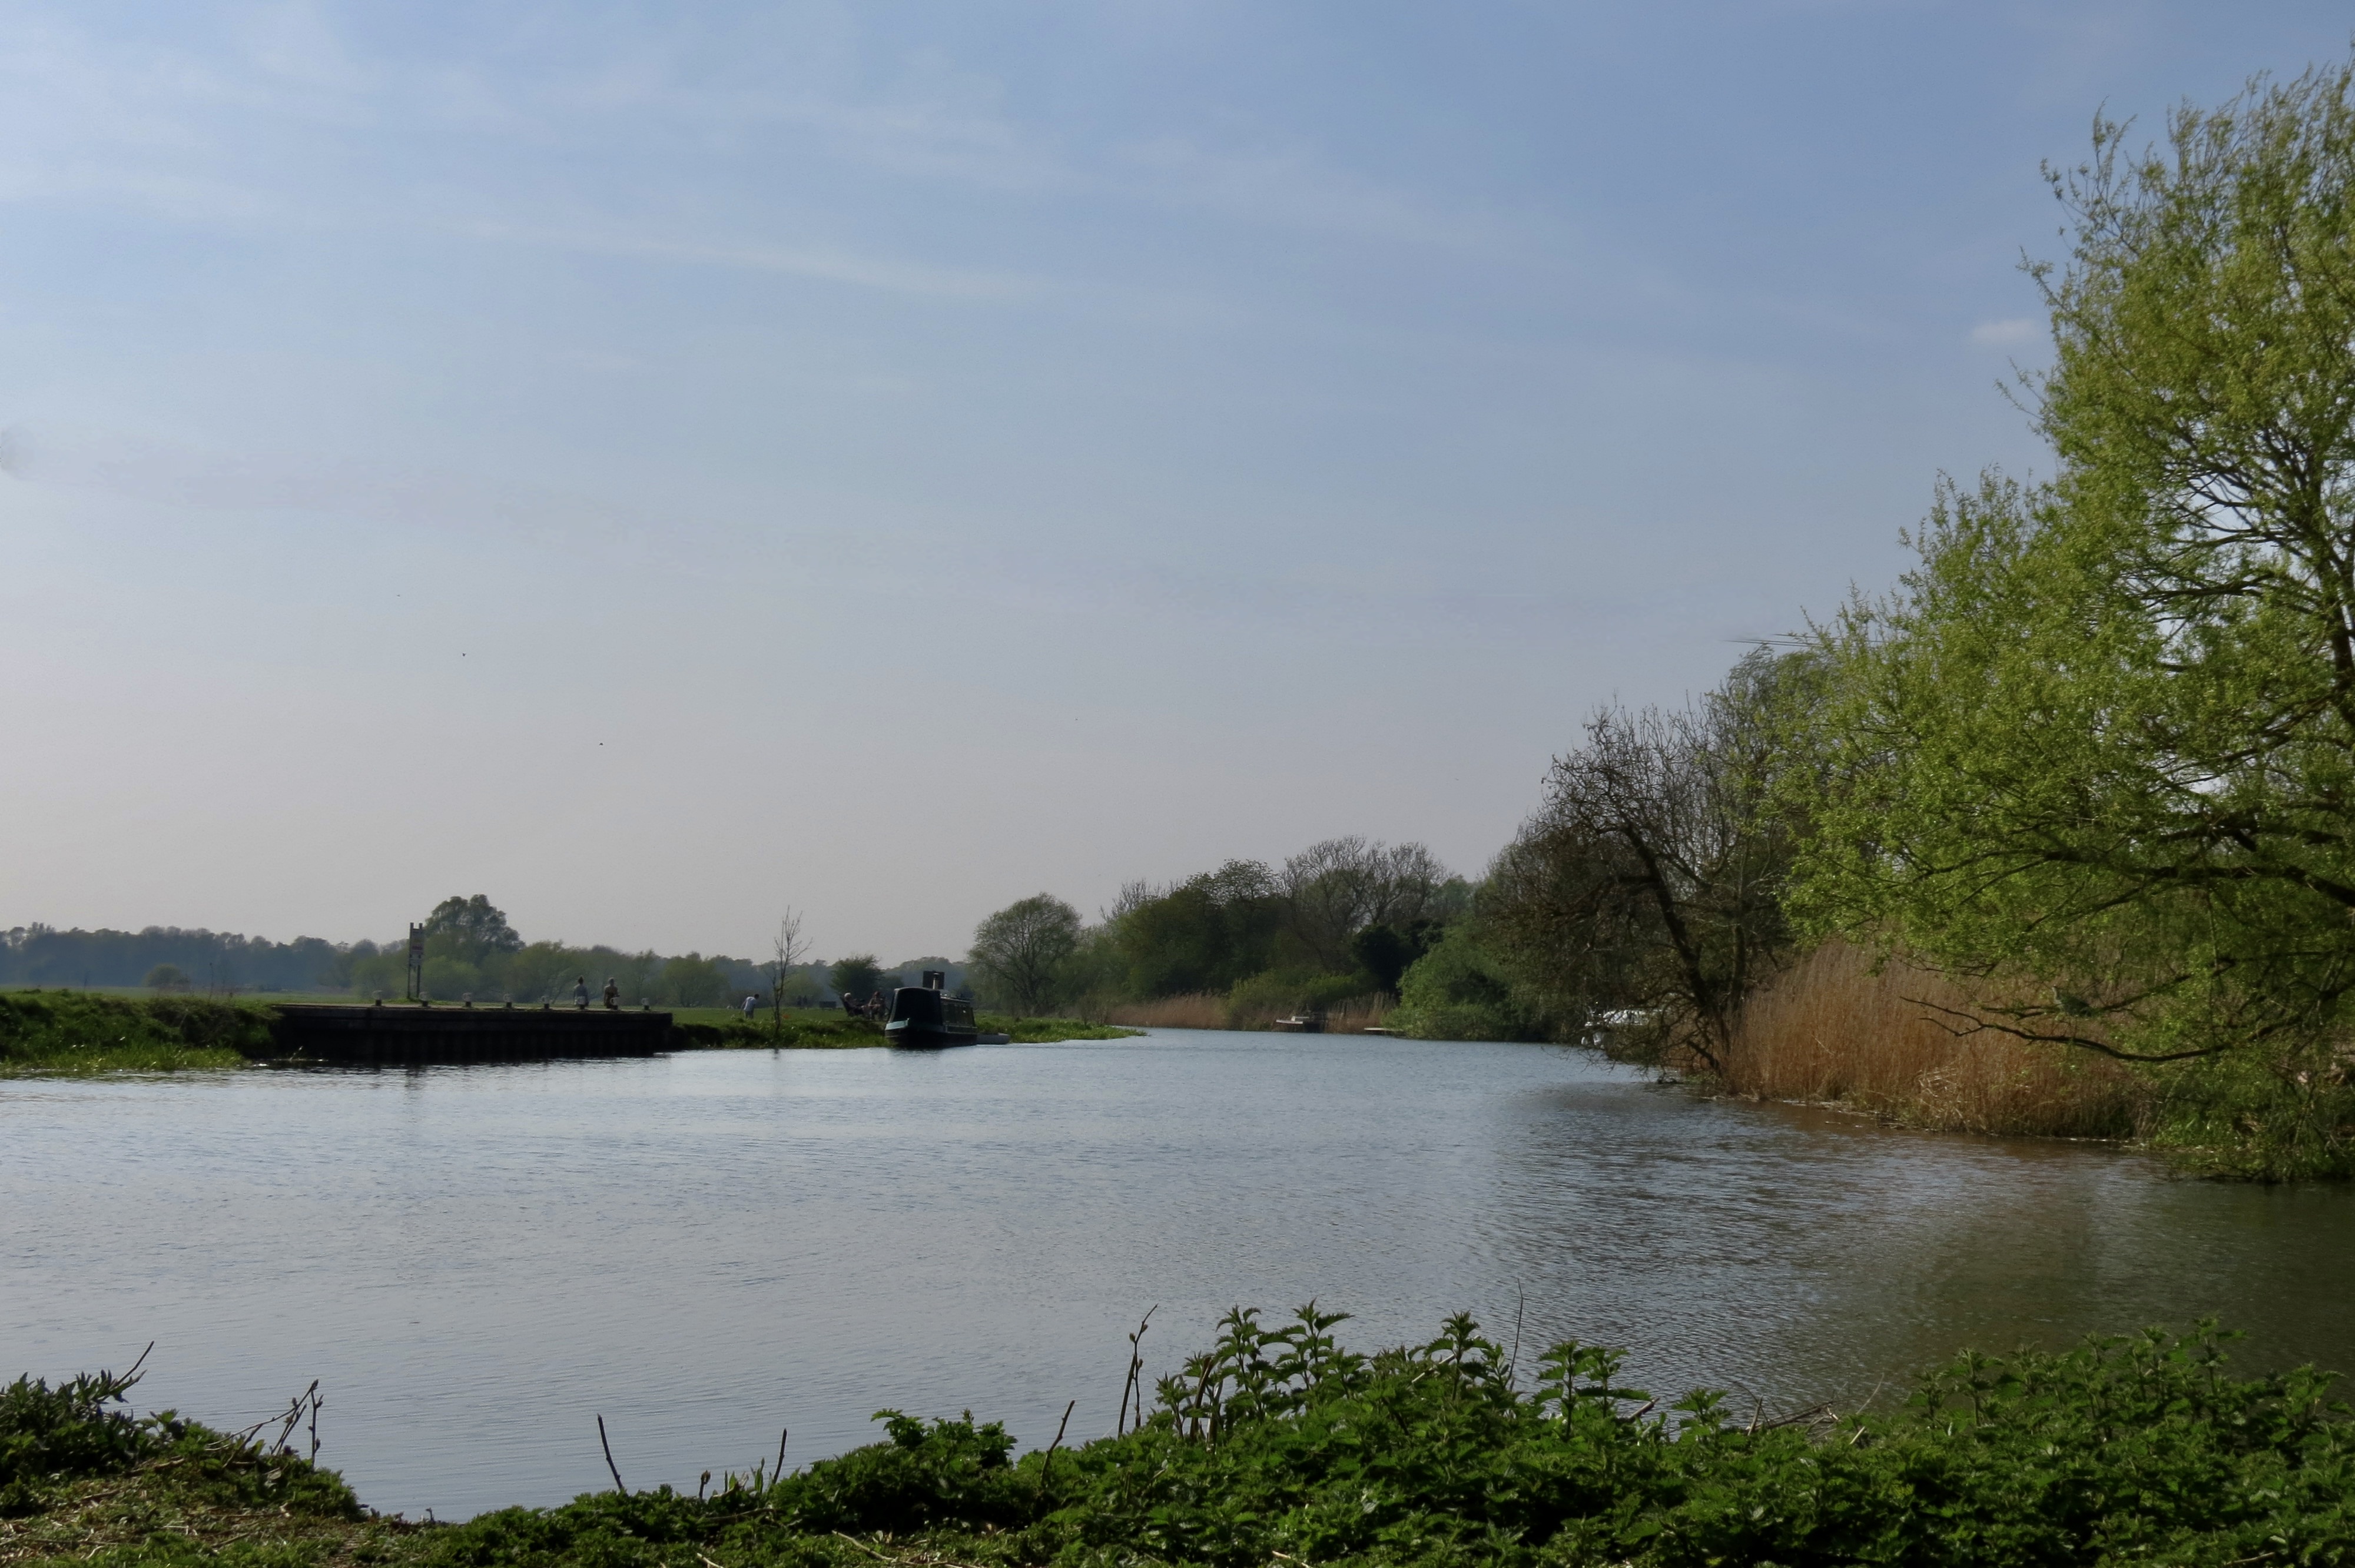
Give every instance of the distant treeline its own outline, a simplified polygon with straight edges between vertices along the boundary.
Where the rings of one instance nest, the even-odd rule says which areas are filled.
[[[1463,971],[1477,889],[1418,843],[1389,845],[1353,836],[1323,841],[1274,865],[1241,859],[1166,885],[1132,882],[1093,924],[1053,895],[1039,894],[993,914],[977,928],[969,961],[982,999],[1014,1011],[1169,1022],[1151,1006],[1184,998],[1188,1019],[1250,1028],[1293,1012],[1376,1012],[1413,989],[1412,976]],[[1428,1026],[1486,1038],[1527,1032],[1524,1021],[1494,1009],[1473,1016],[1433,1016]]]
[[[151,989],[223,995],[256,992],[338,992],[400,998],[407,989],[406,938],[339,943],[307,936],[284,942],[202,929],[149,927],[139,931],[59,929],[36,923],[0,933],[0,986]],[[726,955],[670,955],[559,941],[526,942],[483,895],[447,899],[428,916],[423,987],[435,999],[537,1000],[564,996],[583,978],[593,993],[613,979],[627,1001],[669,1006],[725,1006],[750,995],[771,1001],[773,966]],[[862,954],[836,963],[800,963],[785,969],[783,990],[786,1005],[832,1005],[838,1000],[837,977],[858,996],[899,983],[915,983],[923,969],[947,970],[952,990],[965,983],[963,964],[930,956],[889,968]]]
[[[37,923],[0,933],[0,984],[16,986],[118,987],[141,985],[158,966],[177,969],[191,989],[212,991],[306,991],[319,988],[323,977],[339,964],[347,964],[354,948],[304,936],[286,943],[202,929],[150,927],[134,933],[110,929],[61,931]],[[374,944],[359,944],[374,953]]]

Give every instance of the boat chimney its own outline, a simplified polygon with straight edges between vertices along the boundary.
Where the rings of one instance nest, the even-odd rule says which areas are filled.
[[[929,970],[922,971],[922,983],[924,989],[939,991],[945,989],[945,971]]]

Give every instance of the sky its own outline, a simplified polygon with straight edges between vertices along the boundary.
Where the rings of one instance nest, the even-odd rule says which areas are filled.
[[[1166,881],[1343,834],[1423,842],[1471,875],[1509,838],[1597,704],[1682,703],[1759,639],[1891,584],[1938,476],[2048,464],[2003,381],[2044,356],[2038,298],[2020,259],[2064,254],[2041,164],[2082,158],[2097,110],[2156,133],[2169,108],[2347,54],[2344,5],[2081,3],[1385,4],[868,0],[868,4],[74,4],[0,5],[0,922],[388,938],[449,894],[487,893],[527,938],[756,955],[790,908],[821,953],[959,954],[988,911],[1044,890],[1092,915],[1128,880]]]

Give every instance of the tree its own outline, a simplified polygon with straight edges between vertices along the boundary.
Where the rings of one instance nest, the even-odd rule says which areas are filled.
[[[1774,784],[1790,765],[1792,728],[1815,686],[1812,658],[1760,652],[1744,659],[1719,689],[1680,710],[1604,708],[1588,723],[1586,744],[1553,762],[1543,806],[1494,863],[1481,916],[1490,947],[1522,976],[1533,1001],[1560,1026],[1579,1029],[1599,1010],[1637,1010],[1653,1015],[1656,1040],[1678,1042],[1719,1070],[1745,993],[1784,955],[1790,938],[1780,899],[1796,843],[1791,815],[1778,804]]]
[[[861,1002],[882,987],[883,974],[877,957],[871,954],[849,956],[837,960],[829,968],[828,980],[831,986],[846,1001]]]
[[[1385,922],[1369,925],[1349,938],[1348,953],[1359,968],[1374,980],[1378,990],[1396,996],[1405,972],[1440,940],[1446,928],[1445,923],[1427,918],[1409,920],[1402,930]]]
[[[1869,932],[1979,984],[1985,1004],[1957,1022],[2143,1060],[2173,1060],[2262,1044],[2287,1077],[2344,1033],[2355,976],[2355,110],[2344,65],[2171,116],[2165,148],[2126,156],[2124,126],[2097,121],[2091,161],[2051,178],[2074,228],[2067,265],[2033,268],[2051,312],[2055,363],[2026,384],[2061,469],[2040,491],[1989,478],[1973,493],[1947,486],[1916,543],[1921,561],[1889,603],[1854,606],[1826,636],[1841,667],[1818,848],[1809,855],[1797,906],[1814,927]]]
[[[771,985],[773,1030],[782,1033],[782,1012],[789,981],[808,956],[803,934],[802,916],[788,906],[780,921],[772,943],[772,959],[764,966]]]
[[[1421,1039],[1498,1040],[1525,1038],[1530,1033],[1529,1022],[1508,980],[1482,946],[1472,922],[1458,921],[1439,931],[1434,945],[1408,969],[1400,986],[1400,1007],[1385,1020],[1393,1027]]]
[[[1289,927],[1313,962],[1327,971],[1337,972],[1352,967],[1348,943],[1359,931],[1377,923],[1401,926],[1426,916],[1448,877],[1444,868],[1424,845],[1411,842],[1390,847],[1354,835],[1318,842],[1287,860],[1279,877]]]
[[[1230,861],[1216,870],[1158,891],[1143,883],[1129,885],[1106,919],[1128,970],[1130,988],[1138,994],[1150,997],[1226,989],[1270,966],[1283,910],[1273,874],[1257,861]]]
[[[661,969],[658,983],[662,1001],[677,1006],[698,1007],[720,1005],[727,998],[729,988],[727,976],[717,963],[692,953],[667,960]]]
[[[147,988],[161,993],[172,993],[188,991],[192,984],[189,977],[176,965],[165,963],[153,967],[145,976],[144,983]]]
[[[1037,1015],[1050,1011],[1060,996],[1062,968],[1078,946],[1082,927],[1080,916],[1071,906],[1045,893],[1015,903],[984,919],[976,928],[969,962],[986,986],[1018,1014]]]
[[[452,896],[435,906],[424,923],[429,956],[445,958],[479,969],[524,948],[523,940],[510,926],[504,913],[490,904],[485,895],[478,894],[470,898]]]

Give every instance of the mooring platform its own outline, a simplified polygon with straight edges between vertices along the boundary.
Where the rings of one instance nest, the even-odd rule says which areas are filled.
[[[297,1004],[281,1006],[272,1032],[283,1059],[345,1065],[416,1065],[652,1055],[672,1047],[672,1016],[668,1012],[570,1008]]]

